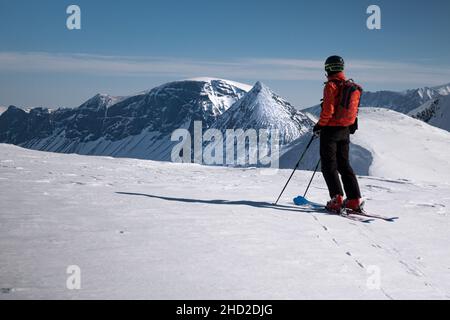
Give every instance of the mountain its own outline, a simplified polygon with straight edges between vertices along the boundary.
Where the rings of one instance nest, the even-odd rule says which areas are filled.
[[[171,82],[145,92],[127,97],[116,97],[105,95],[96,95],[75,109],[60,109],[52,111],[42,108],[34,108],[28,112],[12,106],[0,116],[0,141],[38,150],[57,152],[169,161],[175,145],[179,145],[179,141],[171,141],[171,135],[176,129],[185,128],[192,134],[194,130],[193,121],[202,121],[204,134],[207,129],[216,129],[224,137],[220,141],[203,139],[203,151],[211,151],[211,155],[220,157],[215,148],[223,145],[225,157],[227,144],[227,130],[234,129],[234,160],[240,153],[259,160],[255,165],[261,165],[261,143],[268,147],[273,161],[273,147],[278,147],[269,131],[266,141],[261,141],[261,134],[273,128],[279,131],[280,168],[292,168],[311,137],[311,130],[316,120],[314,116],[301,112],[262,83],[258,81],[249,91],[249,86],[218,79],[202,78]],[[360,130],[352,138],[351,160],[358,174],[405,178],[424,179],[442,177],[449,163],[450,155],[444,150],[449,150],[449,133],[397,112],[376,108],[360,108]],[[439,97],[436,103],[423,107],[422,113],[431,124],[447,115],[448,95]],[[316,140],[299,168],[313,169],[319,158],[318,144]],[[253,129],[260,148],[250,148],[248,129]],[[233,165],[227,157],[225,162],[202,162],[206,164],[222,164]],[[442,87],[435,91],[445,94],[448,88]],[[430,167],[424,166],[428,161],[434,164]]]
[[[211,148],[223,147],[223,158],[217,160],[228,165],[259,166],[278,166],[279,152],[281,148],[300,137],[311,133],[314,122],[309,116],[299,111],[288,102],[275,93],[261,82],[257,82],[253,88],[241,99],[232,106],[222,115],[216,121],[211,128],[219,130],[222,134],[223,139],[218,144],[213,142]],[[233,130],[232,142],[230,142],[229,130]],[[205,154],[210,154],[209,149],[205,149]],[[229,147],[233,147],[233,151],[230,151]],[[234,152],[230,157],[230,152]]]
[[[387,108],[402,113],[407,114],[430,100],[445,96],[450,94],[450,84],[440,85],[442,86],[430,87],[426,87],[398,92],[394,91],[378,91],[376,92],[364,91],[361,100],[361,106],[364,107]],[[310,113],[316,116],[320,115],[320,105],[315,105],[302,111]]]
[[[194,78],[187,79],[184,81],[193,81],[200,82],[213,83],[217,81],[221,81],[238,88],[246,92],[250,91],[252,88],[252,86],[250,85],[234,81],[216,78],[208,77],[198,77]]]
[[[450,95],[446,95],[429,101],[417,108],[408,113],[412,117],[423,121],[429,124],[434,126],[445,130],[450,131]]]
[[[98,94],[93,97],[84,103],[78,108],[80,109],[84,109],[97,110],[111,107],[113,105],[124,100],[129,97],[118,97],[112,96],[105,94]]]
[[[314,122],[309,116],[296,110],[291,104],[273,92],[261,82],[257,82],[253,87],[226,80],[207,78],[197,78],[168,83],[137,95],[126,97],[117,97],[101,94],[96,95],[75,109],[59,109],[51,112],[47,109],[37,108],[27,113],[20,109],[11,106],[0,118],[0,142],[12,143],[31,149],[56,152],[160,160],[171,161],[171,152],[178,141],[171,141],[171,135],[177,129],[188,129],[192,136],[194,132],[193,121],[201,121],[204,129],[217,129],[225,133],[227,129],[242,129],[242,135],[236,130],[238,138],[247,133],[247,129],[254,129],[257,135],[263,130],[278,129],[280,145],[285,145],[310,132]],[[273,147],[270,131],[266,146]],[[236,154],[244,149],[235,148]],[[248,142],[244,147],[248,149]]]
[[[10,106],[7,110],[0,115],[0,141],[3,142],[20,145],[22,143],[34,139],[43,139],[52,134],[52,128],[53,126],[50,117],[51,112],[47,109],[41,108],[35,108],[28,111],[12,106]]]
[[[450,181],[450,133],[446,131],[432,126],[403,114],[391,110],[380,108],[361,108],[359,119],[359,129],[356,134],[351,136],[351,144],[350,160],[356,172],[361,175],[365,175],[422,181]],[[282,168],[292,167],[298,159],[299,154],[303,151],[307,137],[302,137],[285,148],[282,153],[280,163]],[[302,164],[301,168],[311,169],[318,161],[318,142],[315,142],[309,152],[309,156]]]
[[[0,115],[7,110],[7,107],[1,106],[0,107]]]
[[[227,129],[243,129],[241,130],[253,129],[257,130],[264,129],[275,129],[279,130],[281,146],[287,144],[310,131],[314,123],[307,115],[299,111],[287,101],[282,98],[261,82],[257,82],[253,88],[241,99],[238,101],[220,117],[217,120],[211,127],[224,131]]]
[[[132,157],[145,159],[170,160],[170,150],[174,143],[170,141],[170,135],[175,129],[182,128],[192,130],[194,121],[202,121],[207,128],[225,111],[245,94],[245,85],[235,86],[235,82],[218,79],[202,79],[171,82],[140,94],[128,97],[115,97],[98,94],[75,109],[59,109],[51,112],[41,108],[33,109],[28,113],[12,106],[0,116],[0,142],[13,143],[27,148],[46,151],[92,155],[104,155],[120,157]]]
[[[408,90],[401,92],[389,91],[365,92],[362,97],[361,105],[364,107],[377,107],[386,108],[406,114],[412,110],[420,106],[426,102],[432,99],[450,94],[450,84],[433,87],[426,87]]]

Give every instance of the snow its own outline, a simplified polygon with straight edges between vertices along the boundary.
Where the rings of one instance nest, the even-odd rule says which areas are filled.
[[[93,109],[91,108],[99,109],[103,107],[108,108],[109,108],[115,104],[120,102],[130,97],[128,96],[113,96],[106,94],[102,93],[98,93],[93,97],[88,100],[79,107],[80,108],[88,108]]]
[[[365,107],[386,108],[409,115],[413,115],[417,113],[417,110],[423,109],[425,106],[429,106],[436,99],[440,99],[450,95],[450,84],[446,84],[444,85],[436,86],[431,88],[427,87],[406,90],[401,92],[391,91],[364,92],[361,101],[361,106]],[[310,113],[316,116],[320,115],[321,108],[319,104],[311,107],[303,109],[302,111]]]
[[[396,223],[377,221],[366,225],[335,216],[306,212],[291,206],[292,198],[304,190],[311,172],[297,172],[277,208],[271,205],[292,170],[254,169],[241,169],[127,159],[47,153],[0,144],[0,253],[0,299],[259,299],[450,299],[450,257],[448,253],[450,192],[449,179],[431,183],[372,177],[360,177],[362,191],[367,200],[367,211],[401,217]],[[68,265],[78,265],[81,269],[81,290],[66,290],[67,270]],[[310,201],[323,202],[328,196],[321,174],[313,182],[309,195]],[[389,144],[396,136],[383,136],[389,131],[380,124],[381,141]],[[374,270],[379,270],[380,280],[378,289],[370,285]],[[434,165],[433,158],[427,158],[424,167]]]
[[[244,129],[242,130],[253,129],[257,130],[264,129],[278,129],[281,144],[286,144],[310,132],[314,123],[308,116],[297,110],[288,102],[276,94],[261,82],[257,82],[253,88],[247,94],[228,109],[213,125],[213,127],[224,131],[227,129]]]
[[[405,115],[387,109],[367,108],[361,108],[359,118],[359,125],[360,129],[352,138],[352,143],[369,151],[372,158],[372,162],[369,171],[369,175],[394,178],[429,181],[438,181],[450,182],[450,133],[434,127]]]
[[[107,108],[108,108],[113,105],[126,99],[130,97],[128,96],[113,96],[106,94],[99,93],[97,96],[99,97],[99,98]]]
[[[1,106],[0,107],[0,115],[8,109],[7,107]]]
[[[357,174],[400,179],[408,179],[416,181],[423,181],[450,182],[450,133],[400,113],[382,108],[360,108],[359,115],[359,129],[355,135],[351,135],[351,146],[350,159],[352,166]],[[283,148],[279,165],[283,168],[291,168],[295,165],[311,137],[306,135]],[[313,143],[300,167],[304,169],[313,169],[319,158],[319,141]]]
[[[440,86],[411,89],[399,92],[393,91],[364,92],[362,98],[361,105],[365,107],[371,107],[386,108],[406,114],[432,99],[438,98],[450,94],[450,84],[446,84]],[[312,112],[315,112],[313,108]]]
[[[252,89],[252,86],[250,85],[238,82],[225,79],[216,78],[210,77],[197,77],[195,78],[187,79],[184,81],[195,81],[211,83],[213,81],[221,81],[225,82],[242,90],[248,92]]]
[[[442,86],[433,87],[432,89],[438,92],[440,95],[445,96],[450,95],[450,82],[449,84],[441,85]]]
[[[117,157],[123,157],[141,159],[149,159],[170,161],[171,150],[176,143],[171,141],[169,136],[165,136],[159,132],[144,130],[140,134],[128,137],[115,141],[106,140],[103,137],[97,140],[81,143],[77,141],[73,141],[64,137],[65,132],[61,132],[59,135],[46,138],[33,140],[24,145],[33,149],[42,150],[51,150],[55,152],[72,153],[76,153],[82,155],[101,155]]]

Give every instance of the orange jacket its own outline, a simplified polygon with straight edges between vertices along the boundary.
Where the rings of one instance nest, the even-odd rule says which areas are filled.
[[[321,126],[339,126],[346,127],[351,125],[355,122],[357,110],[351,114],[342,114],[347,111],[338,109],[340,101],[341,95],[341,90],[338,83],[340,81],[344,81],[346,80],[344,72],[340,72],[328,77],[328,81],[324,89],[324,95],[321,114],[320,119],[318,124]]]

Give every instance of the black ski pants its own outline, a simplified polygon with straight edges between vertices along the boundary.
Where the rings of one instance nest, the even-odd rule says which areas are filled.
[[[326,182],[329,192],[331,198],[340,195],[344,196],[344,194],[339,176],[340,173],[346,194],[348,199],[357,199],[361,198],[360,188],[356,177],[349,161],[350,132],[348,127],[322,127],[320,134],[320,152],[322,167],[322,173]]]

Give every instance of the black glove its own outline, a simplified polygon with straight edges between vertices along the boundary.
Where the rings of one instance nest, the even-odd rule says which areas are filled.
[[[313,129],[313,132],[315,136],[319,136],[320,134],[320,132],[322,128],[323,127],[318,124],[316,124]]]

